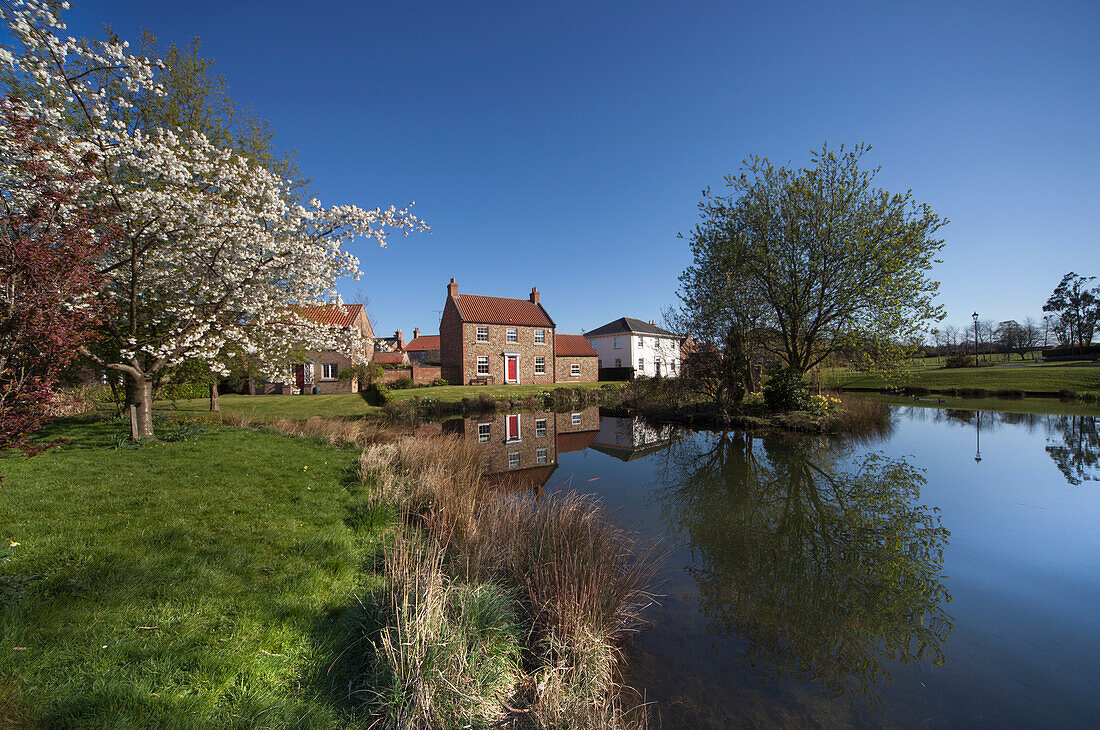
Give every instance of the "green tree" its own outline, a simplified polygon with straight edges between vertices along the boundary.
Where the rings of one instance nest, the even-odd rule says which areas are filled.
[[[943,242],[933,236],[948,221],[914,200],[911,191],[895,194],[872,186],[878,169],[863,170],[860,160],[871,147],[862,143],[850,149],[812,151],[812,165],[799,169],[777,166],[761,156],[748,159],[739,174],[726,176],[727,196],[705,190],[699,206],[701,220],[689,236],[694,261],[681,276],[682,317],[712,333],[738,328],[742,341],[751,341],[774,353],[796,372],[804,373],[836,351],[846,349],[860,352],[865,366],[887,374],[897,371],[910,352],[916,334],[944,315],[933,300],[939,286],[929,275]]]
[[[1074,347],[1083,347],[1091,344],[1100,318],[1100,287],[1088,288],[1088,284],[1096,278],[1077,275],[1074,271],[1065,275],[1044,306],[1042,311],[1056,314],[1061,325],[1065,330],[1067,344]]]

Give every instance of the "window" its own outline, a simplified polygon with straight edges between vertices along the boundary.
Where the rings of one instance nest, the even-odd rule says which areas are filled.
[[[546,373],[545,360],[545,356],[535,356],[534,361],[534,373],[537,375],[543,375]]]
[[[639,357],[638,362],[638,371],[644,373],[645,369],[644,359]]]
[[[536,462],[539,464],[547,464],[547,449],[542,448],[536,450]]]
[[[645,345],[645,339],[643,336],[639,336],[638,339],[638,346],[640,347],[644,347]]]
[[[518,343],[518,332],[516,328],[507,328],[506,333],[506,341],[509,343]]]
[[[581,425],[581,413],[571,413],[571,424],[575,426]]]
[[[602,362],[602,358],[598,358],[597,365],[599,370],[603,368]]]
[[[338,365],[335,363],[322,363],[322,375],[323,379],[335,380],[338,376]]]
[[[477,356],[477,375],[489,375],[489,360],[488,356]]]
[[[535,433],[536,437],[540,438],[545,437],[547,433],[547,429],[546,425],[547,423],[546,419],[536,419],[535,424]]]
[[[534,330],[534,342],[537,344],[545,344],[545,330],[539,329]]]
[[[618,337],[614,337],[613,340],[613,348],[616,349],[621,349],[621,339]]]
[[[519,468],[520,464],[520,452],[510,452],[508,455],[508,469],[514,469]]]
[[[490,441],[491,433],[491,423],[484,423],[482,424],[478,424],[478,443],[486,443]]]
[[[670,363],[670,369],[673,374],[677,373],[677,361],[673,359]]]
[[[476,342],[489,342],[489,328],[486,326],[478,326],[476,329]]]
[[[506,416],[506,440],[510,442],[516,441],[520,441],[520,416],[516,414]]]
[[[580,376],[581,372],[579,363],[572,363],[570,366],[570,374],[572,377],[576,377]]]
[[[617,368],[622,367],[622,361],[620,358],[616,358],[615,361],[615,367]]]

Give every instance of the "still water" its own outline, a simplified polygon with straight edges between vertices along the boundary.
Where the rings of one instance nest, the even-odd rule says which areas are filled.
[[[661,542],[668,554],[659,578],[658,603],[647,610],[653,624],[627,647],[629,683],[650,702],[661,727],[800,726],[1100,727],[1100,431],[1095,417],[986,413],[895,407],[890,428],[861,439],[682,431],[599,414],[595,408],[572,414],[516,414],[448,422],[443,430],[462,434],[485,449],[485,470],[509,491],[533,490],[537,495],[573,489],[596,494],[618,520]]]

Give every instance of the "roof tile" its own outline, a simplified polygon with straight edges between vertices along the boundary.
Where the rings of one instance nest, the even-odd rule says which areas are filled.
[[[466,322],[482,324],[507,324],[523,326],[541,326],[551,328],[555,326],[543,308],[527,300],[475,295],[462,294],[455,301],[462,319]]]
[[[579,357],[597,357],[597,353],[583,335],[557,334],[555,337],[555,355],[558,357],[566,356]]]
[[[440,335],[423,335],[410,341],[405,347],[406,352],[415,351],[426,351],[440,349]]]

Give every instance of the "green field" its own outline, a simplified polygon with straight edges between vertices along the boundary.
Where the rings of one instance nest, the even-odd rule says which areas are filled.
[[[223,410],[239,411],[258,421],[272,421],[280,418],[305,419],[312,416],[331,417],[357,417],[377,415],[382,408],[369,405],[359,393],[313,395],[259,395],[255,396],[225,395],[218,399]],[[496,398],[509,398],[518,399],[560,387],[590,389],[610,385],[617,388],[618,383],[602,383],[519,385],[467,386],[440,386],[391,390],[390,394],[395,402],[414,397],[429,398],[449,402],[486,395]],[[157,409],[185,412],[208,412],[209,399],[162,401],[156,404]]]
[[[346,663],[363,651],[359,598],[379,580],[371,567],[392,518],[382,511],[364,513],[351,486],[357,453],[268,432],[213,427],[187,441],[115,449],[118,426],[108,422],[68,422],[52,426],[52,434],[69,437],[72,443],[29,460],[14,458],[1,460],[0,527],[0,727],[334,727],[352,724]]]
[[[984,389],[988,390],[1015,389],[1027,391],[1056,393],[1064,389],[1079,391],[1100,391],[1100,363],[1082,363],[1068,364],[1044,364],[947,369],[943,368],[917,368],[903,381],[904,385],[925,387],[931,389],[954,388]],[[824,379],[826,386],[845,388],[880,388],[885,386],[884,381],[876,375],[844,370],[833,370],[825,373]]]

